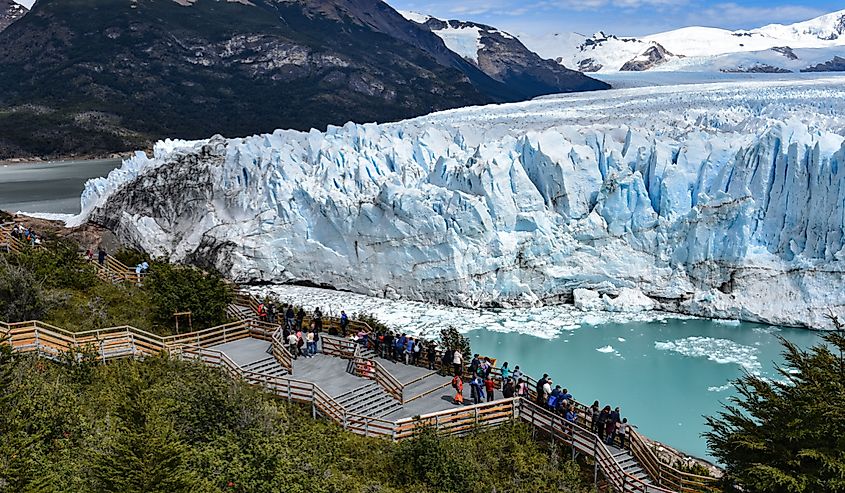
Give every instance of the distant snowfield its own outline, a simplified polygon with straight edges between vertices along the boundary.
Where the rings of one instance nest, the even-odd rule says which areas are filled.
[[[89,182],[83,195],[83,212],[75,222],[91,219],[109,226],[127,243],[178,262],[203,258],[238,281],[311,281],[370,296],[472,307],[499,306],[531,308],[558,304],[574,295],[576,307],[624,312],[660,308],[690,315],[824,328],[828,306],[845,314],[845,281],[845,78],[800,76],[644,87],[552,96],[520,103],[456,109],[391,124],[348,125],[310,132],[282,131],[240,139],[159,142],[151,158],[139,153],[105,178]],[[562,326],[580,323],[562,307]]]
[[[528,33],[518,36],[523,43],[544,58],[559,60],[565,67],[609,73],[621,70],[627,62],[640,56],[649,49],[659,45],[670,53],[665,63],[658,63],[650,70],[677,71],[746,71],[775,68],[797,72],[832,60],[845,52],[845,9],[806,21],[788,25],[773,24],[755,29],[734,31],[708,27],[692,26],[642,37],[628,37],[621,33],[597,33],[590,37],[573,33],[538,34]]]

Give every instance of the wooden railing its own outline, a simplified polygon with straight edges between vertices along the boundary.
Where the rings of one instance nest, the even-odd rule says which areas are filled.
[[[496,401],[431,413],[414,418],[406,418],[396,421],[396,432],[393,438],[400,440],[415,437],[422,429],[430,428],[442,434],[453,435],[462,435],[477,429],[498,425],[516,418],[516,410],[519,399],[511,398]]]
[[[271,351],[274,358],[280,366],[286,370],[289,374],[293,375],[293,358],[287,348],[286,342],[282,340],[282,329],[278,329],[273,332],[271,339]]]
[[[41,356],[57,359],[69,351],[87,349],[95,351],[99,360],[131,357],[136,358],[166,353],[221,368],[228,375],[263,388],[281,398],[312,406],[312,413],[322,415],[353,432],[367,436],[382,436],[400,440],[414,437],[426,426],[444,434],[461,435],[476,429],[496,426],[517,418],[548,434],[552,439],[596,460],[596,465],[611,486],[620,491],[657,492],[718,492],[711,478],[679,473],[667,468],[652,455],[639,463],[650,474],[658,474],[660,487],[649,485],[625,472],[604,443],[584,425],[566,422],[560,415],[551,412],[523,398],[513,398],[448,410],[393,422],[378,418],[351,413],[315,384],[294,379],[244,370],[224,353],[203,346],[255,335],[273,341],[273,337],[265,328],[248,323],[230,324],[179,336],[160,337],[132,327],[120,327],[75,333],[38,321],[18,323],[0,323],[0,340],[10,344],[16,352],[34,352]],[[644,453],[650,453],[641,438],[632,433],[632,452],[641,448]],[[355,362],[370,361],[358,357]],[[393,378],[388,372],[383,378]]]
[[[134,268],[131,268],[110,255],[106,255],[102,264],[95,258],[92,262],[96,267],[98,277],[107,282],[126,283],[141,283],[147,274],[145,273],[136,273]]]
[[[321,334],[321,349],[324,354],[339,357],[345,359],[352,359],[356,357],[360,345],[354,341],[344,338]]]
[[[360,377],[370,379],[375,381],[389,394],[402,404],[405,403],[403,395],[404,385],[376,360],[359,357],[355,357],[351,361],[353,369],[353,374]]]

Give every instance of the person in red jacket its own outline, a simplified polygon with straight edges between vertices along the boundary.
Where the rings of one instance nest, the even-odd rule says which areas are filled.
[[[487,393],[487,402],[491,402],[491,401],[495,400],[494,395],[495,383],[489,374],[488,374],[487,378],[484,383],[485,385],[485,389]]]

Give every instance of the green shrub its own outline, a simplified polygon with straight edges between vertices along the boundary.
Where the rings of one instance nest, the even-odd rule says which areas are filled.
[[[156,322],[165,326],[173,326],[175,312],[191,312],[193,327],[206,328],[225,323],[227,306],[233,301],[234,295],[230,287],[218,273],[203,271],[192,267],[163,264],[153,265],[145,282],[152,303]]]
[[[48,288],[60,288],[86,290],[99,283],[94,266],[87,262],[80,253],[77,245],[69,240],[58,239],[50,243],[49,248],[26,249],[21,254],[10,257],[10,261],[26,269],[36,278],[42,280],[44,286]]]
[[[120,248],[118,251],[112,254],[114,258],[128,267],[132,268],[144,262],[152,263],[151,257],[146,253],[138,250],[126,248]]]
[[[9,263],[5,256],[0,256],[0,321],[13,322],[18,322],[41,319],[47,312],[48,305],[45,297],[42,280],[35,277],[30,271],[23,267]]]

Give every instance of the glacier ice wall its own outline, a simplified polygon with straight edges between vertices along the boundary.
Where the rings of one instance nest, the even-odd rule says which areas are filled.
[[[427,300],[468,306],[493,305],[513,306],[567,301],[575,289],[586,288],[614,295],[624,288],[637,288],[669,309],[691,314],[824,328],[828,308],[845,316],[845,78],[795,82],[759,82],[637,89],[545,98],[524,103],[454,110],[394,124],[349,124],[322,132],[279,131],[249,138],[159,142],[152,157],[139,153],[106,178],[88,182],[79,220],[91,220],[113,229],[122,239],[155,255],[214,266],[240,281],[309,281],[372,295]]]

